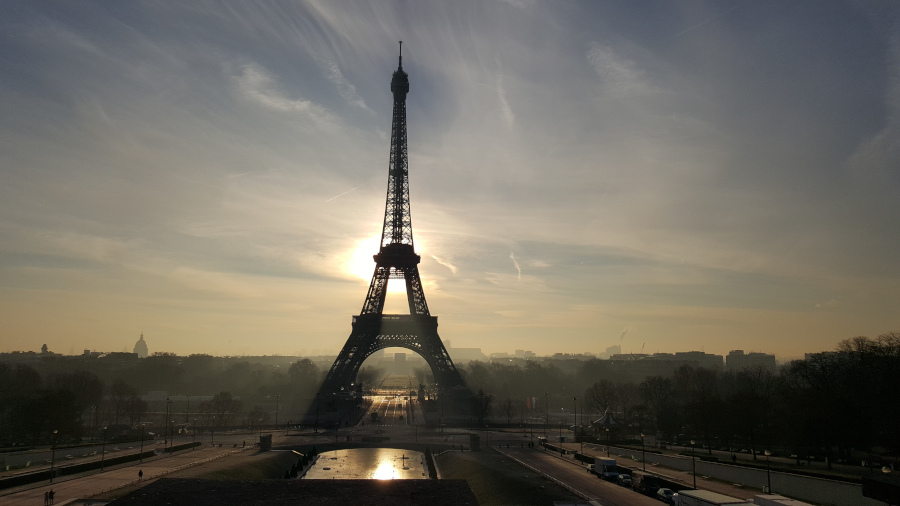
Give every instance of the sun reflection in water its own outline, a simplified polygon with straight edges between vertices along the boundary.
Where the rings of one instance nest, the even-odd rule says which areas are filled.
[[[373,479],[384,480],[390,480],[394,479],[398,477],[397,473],[393,466],[392,462],[389,460],[382,460],[379,464],[373,475]]]

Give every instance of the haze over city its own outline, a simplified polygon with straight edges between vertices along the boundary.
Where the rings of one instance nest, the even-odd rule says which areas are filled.
[[[366,295],[383,222],[392,101],[389,85],[401,39],[410,85],[408,100],[410,197],[419,267],[432,314],[440,317],[440,335],[458,347],[481,347],[486,353],[526,348],[539,354],[595,352],[620,344],[623,352],[760,350],[784,358],[831,349],[844,338],[897,331],[900,306],[900,8],[892,2],[504,2],[301,2],[285,4],[141,2],[108,4],[8,2],[0,7],[0,352],[48,348],[62,354],[87,349],[129,352],[142,331],[154,351],[232,355],[338,353]],[[396,293],[384,311],[405,312],[405,297]]]

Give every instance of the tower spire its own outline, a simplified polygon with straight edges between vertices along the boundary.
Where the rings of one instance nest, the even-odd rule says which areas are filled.
[[[401,69],[402,69],[402,41],[399,41],[400,48],[399,55],[399,63],[398,68]]]

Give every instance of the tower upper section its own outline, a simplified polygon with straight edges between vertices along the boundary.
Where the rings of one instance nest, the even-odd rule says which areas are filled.
[[[408,74],[402,69],[402,44],[401,47],[401,54],[399,57],[399,62],[398,69],[393,74],[391,85],[391,90],[395,97],[395,99],[405,100],[405,96],[409,91],[409,87]]]
[[[382,253],[388,245],[393,254],[401,253],[398,249],[399,245],[405,245],[403,254],[414,254],[409,195],[406,108],[405,100],[409,90],[408,74],[402,69],[402,41],[398,69],[393,73],[391,88],[394,98],[392,122],[388,185],[384,223],[381,244]]]

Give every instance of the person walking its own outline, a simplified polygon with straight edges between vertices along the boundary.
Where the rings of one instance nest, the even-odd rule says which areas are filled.
[[[48,493],[49,503],[50,505],[54,504],[54,496],[55,494],[53,490],[51,489]]]
[[[45,491],[44,496],[44,506],[50,505],[49,504],[49,492],[47,491]]]

